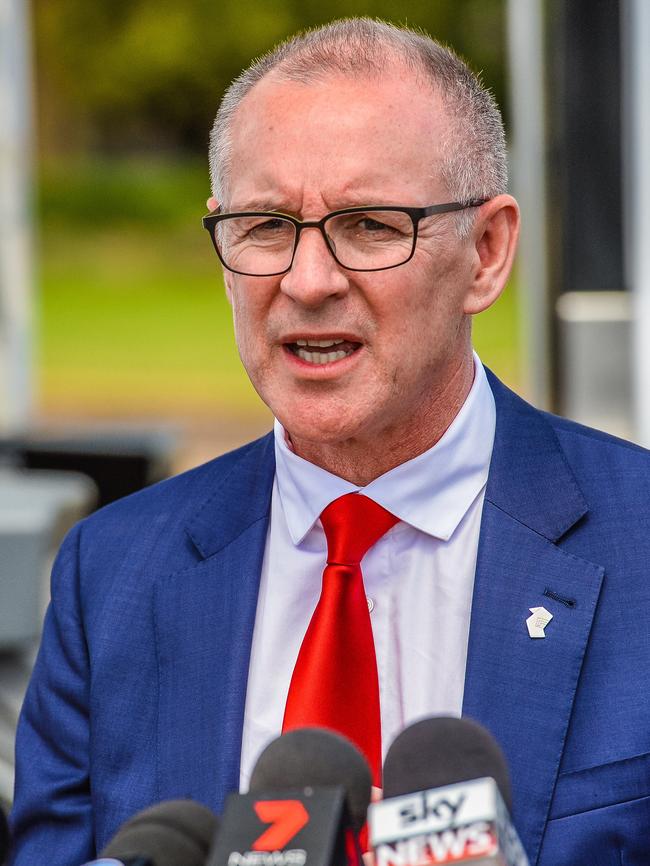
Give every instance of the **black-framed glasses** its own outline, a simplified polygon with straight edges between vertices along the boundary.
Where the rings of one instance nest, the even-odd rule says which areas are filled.
[[[377,271],[401,266],[411,260],[416,247],[419,223],[423,218],[481,206],[488,199],[473,199],[466,202],[452,202],[421,207],[382,206],[354,207],[333,211],[317,221],[302,221],[280,212],[251,211],[234,213],[214,213],[203,217],[203,225],[209,232],[216,251],[224,267],[232,272],[249,276],[276,276],[288,272],[292,266],[301,232],[308,228],[318,229],[336,262],[345,269],[355,271]]]

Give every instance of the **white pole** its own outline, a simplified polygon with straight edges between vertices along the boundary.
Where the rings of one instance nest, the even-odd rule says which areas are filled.
[[[650,3],[645,0],[624,0],[622,7],[623,108],[624,115],[625,195],[626,280],[632,293],[633,309],[633,343],[632,366],[636,441],[650,448],[650,49]]]
[[[32,337],[31,330],[32,284],[31,213],[32,99],[27,0],[0,0],[0,432],[11,432],[23,428],[29,419],[32,402]]]
[[[551,317],[547,269],[545,111],[544,86],[544,30],[541,0],[509,0],[507,10],[509,70],[512,123],[511,161],[513,170],[513,190],[521,205],[522,223],[518,268],[521,303],[521,327],[524,355],[526,396],[539,407],[551,408],[550,325]]]

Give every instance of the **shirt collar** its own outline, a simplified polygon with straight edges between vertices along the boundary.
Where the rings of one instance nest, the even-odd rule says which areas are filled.
[[[327,505],[335,499],[347,493],[360,491],[408,524],[432,536],[445,540],[449,539],[487,482],[496,424],[496,410],[493,396],[479,357],[474,353],[474,381],[464,404],[440,440],[430,449],[380,476],[365,487],[359,487],[299,457],[288,447],[283,426],[276,420],[274,425],[276,469],[279,496],[293,543],[299,545]]]

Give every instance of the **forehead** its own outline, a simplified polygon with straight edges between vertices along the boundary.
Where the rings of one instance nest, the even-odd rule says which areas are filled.
[[[272,73],[256,85],[243,100],[233,119],[230,182],[230,197],[234,208],[267,200],[298,207],[320,198],[332,208],[357,203],[431,204],[442,193],[439,172],[441,152],[450,126],[439,95],[409,73],[396,72],[380,77],[329,76],[308,84],[284,80]]]

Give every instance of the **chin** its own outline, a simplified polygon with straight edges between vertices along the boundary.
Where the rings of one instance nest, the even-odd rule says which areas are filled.
[[[333,445],[358,437],[363,427],[351,419],[342,417],[338,414],[328,415],[317,411],[306,416],[298,414],[276,415],[293,440],[300,440],[319,445]]]

